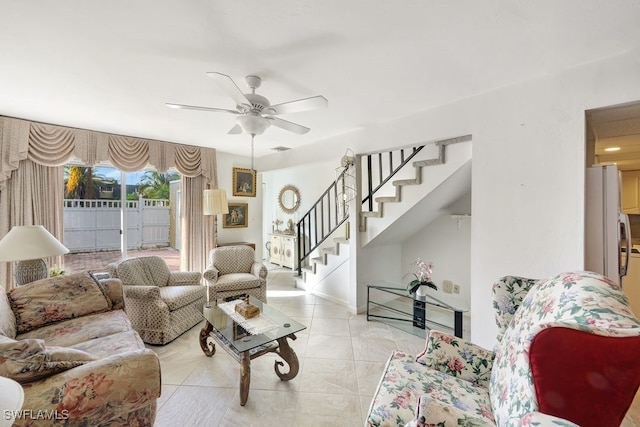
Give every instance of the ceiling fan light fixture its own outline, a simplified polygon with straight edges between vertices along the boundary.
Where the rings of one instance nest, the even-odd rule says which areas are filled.
[[[263,134],[266,129],[271,125],[270,121],[264,118],[257,114],[246,114],[237,117],[236,120],[238,124],[243,130],[246,133],[253,135],[259,135]]]

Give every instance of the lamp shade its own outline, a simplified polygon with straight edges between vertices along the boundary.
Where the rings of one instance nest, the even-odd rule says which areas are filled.
[[[3,413],[0,417],[0,427],[8,426],[12,426],[15,421],[19,411],[22,407],[24,402],[24,391],[22,387],[18,382],[6,377],[0,376],[0,407],[3,411]]]
[[[66,254],[70,251],[63,245],[49,232],[41,225],[36,225],[32,226],[14,226],[0,241],[0,262],[31,260]]]
[[[226,193],[223,189],[206,189],[203,193],[203,214],[206,215],[224,214],[228,214],[228,203]]]

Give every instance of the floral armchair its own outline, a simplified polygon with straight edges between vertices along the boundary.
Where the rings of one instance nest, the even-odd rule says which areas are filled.
[[[124,260],[108,265],[108,270],[111,276],[120,279],[123,283],[125,302],[125,310],[131,321],[135,330],[139,333],[145,343],[163,345],[173,340],[197,324],[202,320],[201,313],[195,308],[195,304],[202,304],[205,297],[205,289],[201,282],[202,276],[200,272],[173,272],[169,270],[164,260],[157,256],[149,256]]]
[[[620,426],[640,384],[640,321],[634,316],[620,287],[603,276],[588,272],[573,272],[538,281],[517,277],[503,277],[494,286],[494,305],[500,338],[494,352],[441,332],[431,330],[424,351],[416,357],[397,351],[392,354],[371,405],[365,426],[405,425],[410,426],[583,426]]]
[[[243,295],[250,295],[262,301],[267,303],[266,287],[267,269],[263,263],[255,261],[255,252],[253,248],[244,245],[219,247],[212,249],[209,254],[209,265],[203,275],[208,284],[209,300],[216,305],[218,301]]]

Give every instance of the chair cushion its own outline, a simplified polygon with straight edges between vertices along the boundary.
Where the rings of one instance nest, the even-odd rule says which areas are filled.
[[[89,314],[107,311],[110,307],[110,303],[105,297],[101,288],[87,272],[64,276],[59,276],[36,281],[11,290],[8,295],[16,319],[17,333],[23,333],[42,326],[69,319],[83,316]]]
[[[242,245],[238,246],[218,247],[211,250],[210,255],[210,263],[218,270],[220,275],[224,275],[232,273],[250,273],[255,259],[255,252],[251,247]]]
[[[155,256],[133,258],[121,261],[116,268],[118,278],[122,281],[124,285],[146,285],[165,286],[168,284],[170,273],[168,267],[162,258]]]
[[[128,317],[123,310],[115,310],[97,314],[93,314],[56,323],[49,325],[18,335],[16,339],[39,338],[45,340],[48,345],[71,346],[97,338],[131,330],[132,326]]]
[[[246,273],[231,273],[220,276],[215,285],[215,289],[218,291],[224,291],[241,290],[255,288],[259,288],[261,285],[260,279],[252,274]]]
[[[161,257],[157,256],[151,256],[143,258],[145,266],[152,278],[154,284],[158,286],[164,286],[168,285],[170,276],[170,271],[165,261]]]
[[[427,395],[419,397],[418,404],[418,408],[416,414],[416,418],[413,423],[409,423],[405,426],[427,427],[434,426],[456,426],[465,425],[463,426],[485,427],[494,426],[491,414],[487,407],[482,414],[472,414],[465,410],[468,408],[460,407],[459,401],[452,404],[448,404]]]
[[[442,407],[448,407],[457,408],[456,414],[462,413],[468,419],[483,419],[485,425],[493,425],[493,420],[489,394],[486,388],[472,385],[469,381],[463,380],[433,369],[428,368],[414,360],[413,356],[394,350],[388,362],[377,390],[374,396],[365,425],[371,426],[404,425],[414,419],[418,408],[418,399],[424,397],[425,401],[432,400],[443,403]]]
[[[477,386],[488,388],[489,384],[494,353],[467,341],[432,329],[427,338],[427,344],[425,350],[416,357],[416,361],[428,367],[468,381]]]
[[[181,286],[166,286],[160,288],[160,297],[167,305],[170,311],[174,311],[188,305],[194,304],[204,297],[205,297],[205,288],[200,285],[183,285]]]
[[[84,351],[97,357],[102,358],[117,354],[123,354],[130,351],[140,350],[146,348],[143,342],[137,331],[130,330],[103,336],[73,345],[72,348]]]

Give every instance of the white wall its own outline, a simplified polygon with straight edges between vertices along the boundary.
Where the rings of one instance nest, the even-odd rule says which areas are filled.
[[[473,153],[470,286],[473,341],[488,348],[493,348],[496,334],[491,297],[491,284],[504,274],[517,274],[532,277],[542,277],[562,271],[583,268],[584,242],[584,212],[585,110],[640,100],[640,56],[636,50],[625,54],[498,90],[398,120],[337,137],[309,146],[260,159],[261,171],[303,164],[311,158],[319,161],[341,155],[347,145],[357,153],[388,147],[467,134],[473,134]],[[366,290],[358,280],[358,299]]]
[[[261,184],[261,176],[259,173],[256,179],[256,197],[233,196],[233,167],[249,169],[251,164],[249,157],[235,155],[217,151],[217,168],[219,188],[223,189],[226,191],[229,202],[240,202],[248,204],[248,211],[249,215],[247,228],[223,228],[222,215],[218,215],[218,238],[221,243],[248,241],[256,244],[256,259],[262,259],[264,244],[262,238],[262,218],[263,214],[262,209],[263,188]]]
[[[276,217],[284,223],[279,226],[281,230],[285,229],[288,218],[298,222],[302,215],[306,213],[335,179],[335,168],[339,166],[339,159],[317,163],[311,163],[301,166],[275,171],[269,171],[262,173],[264,196],[264,216],[262,225],[264,242],[268,241],[268,234],[272,232],[272,223]],[[293,214],[286,214],[279,207],[277,199],[280,191],[285,185],[292,185],[298,188],[300,195],[300,208]],[[268,256],[265,250],[264,257]]]
[[[419,258],[426,262],[431,260],[434,264],[432,279],[439,289],[443,291],[442,280],[450,280],[454,283],[460,285],[460,298],[465,302],[466,306],[470,306],[470,291],[471,217],[465,217],[460,220],[460,229],[458,229],[458,221],[447,214],[440,216],[402,244],[402,263],[404,274],[409,273],[401,283],[406,284],[415,278],[412,274],[418,269],[412,264]]]

